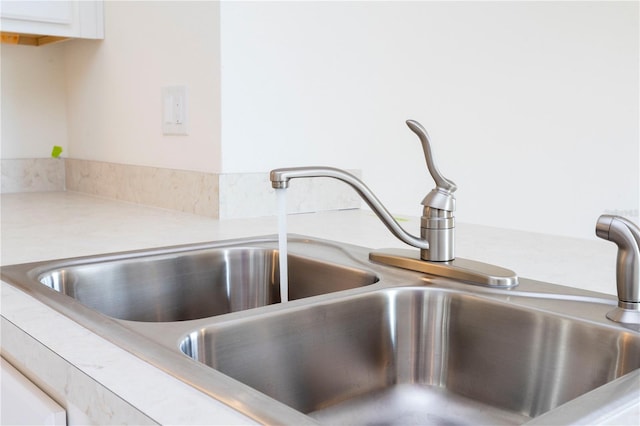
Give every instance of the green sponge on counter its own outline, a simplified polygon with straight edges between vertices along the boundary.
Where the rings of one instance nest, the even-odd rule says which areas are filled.
[[[54,145],[52,150],[51,157],[54,158],[58,158],[61,154],[63,150],[62,147],[55,145]]]

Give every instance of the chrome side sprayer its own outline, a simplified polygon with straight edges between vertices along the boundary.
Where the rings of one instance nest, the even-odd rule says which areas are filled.
[[[596,235],[600,238],[614,243],[618,246],[616,272],[616,278],[618,298],[618,307],[607,314],[608,318],[617,322],[633,324],[640,324],[640,228],[632,222],[620,216],[608,215],[601,215],[598,219],[596,225]]]

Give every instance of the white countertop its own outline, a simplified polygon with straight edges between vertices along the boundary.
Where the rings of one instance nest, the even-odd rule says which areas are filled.
[[[217,220],[206,217],[109,200],[70,192],[4,194],[1,199],[1,260],[2,265],[178,244],[273,234],[277,234],[277,221],[275,217]],[[614,244],[598,239],[581,239],[457,223],[456,228],[456,255],[495,264],[515,270],[520,276],[615,295],[615,271],[616,249]],[[333,240],[372,248],[407,247],[393,236],[373,213],[367,210],[345,210],[288,216],[288,232]],[[400,224],[411,233],[419,234],[419,219],[415,217],[403,218]]]
[[[277,219],[273,217],[249,219],[217,220],[200,216],[153,208],[66,192],[4,194],[1,200],[1,265],[179,244],[273,234],[277,234]],[[144,414],[148,421],[165,424],[230,423],[246,424],[250,421],[238,413],[104,340],[11,286],[2,282],[2,317],[65,360],[73,371],[79,370]],[[585,240],[457,223],[456,255],[495,264],[515,270],[520,276],[615,295],[615,270],[616,248],[613,244],[595,239]],[[366,210],[347,210],[288,216],[288,232],[375,248],[406,246],[391,235],[374,214]],[[70,411],[70,423],[84,416],[95,419],[95,409],[89,402]],[[407,218],[400,223],[410,232],[418,235],[419,218]],[[39,362],[38,355],[25,350],[25,364]],[[117,422],[117,413],[105,413],[107,421]]]

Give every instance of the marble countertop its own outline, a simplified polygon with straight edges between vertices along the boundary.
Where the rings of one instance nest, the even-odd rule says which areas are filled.
[[[70,422],[95,421],[149,424],[246,424],[252,422],[235,411],[113,345],[8,284],[2,283],[3,351],[10,346],[14,357],[24,356],[21,366],[37,375],[38,367],[47,374],[47,364],[64,362],[66,377],[48,377],[42,386],[57,398],[75,402],[67,409]],[[1,265],[162,246],[272,234],[278,233],[276,217],[217,220],[206,217],[92,197],[72,192],[4,194],[1,200]],[[458,223],[456,227],[456,255],[511,268],[523,277],[614,295],[616,246],[597,239],[577,239]],[[288,215],[288,232],[374,248],[407,247],[393,237],[373,213],[366,209]],[[81,385],[87,376],[100,385],[102,401],[83,401]],[[411,233],[418,233],[420,219],[409,216],[400,223]],[[124,410],[120,413],[108,408],[117,403],[132,408],[140,417],[134,418]],[[27,349],[35,341],[47,349],[36,351]]]

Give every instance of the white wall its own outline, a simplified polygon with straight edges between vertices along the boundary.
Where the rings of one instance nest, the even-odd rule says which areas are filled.
[[[67,121],[65,98],[64,48],[61,44],[44,46],[39,49],[4,44],[0,46],[1,86],[2,93],[1,106],[1,158],[45,158],[50,156],[54,145],[62,146],[66,152],[68,145]]]
[[[75,40],[45,47],[2,46],[2,158],[47,157],[53,144],[64,146],[67,157],[221,173],[264,172],[279,166],[322,164],[363,170],[363,178],[393,213],[420,215],[419,201],[432,186],[417,139],[403,124],[408,117],[422,121],[432,136],[436,161],[443,173],[458,184],[458,221],[591,238],[596,217],[606,210],[639,215],[639,43],[637,2],[227,2],[106,2],[105,7],[105,41]],[[185,137],[162,136],[160,87],[185,83],[189,88],[190,135]]]
[[[440,171],[458,184],[458,221],[591,238],[598,214],[610,209],[637,216],[639,204],[638,3],[576,2],[318,2],[250,3],[224,2],[221,7],[223,172],[259,171],[282,166],[320,164],[364,169],[364,179],[392,212],[419,215],[421,199],[432,186],[417,139],[404,125],[405,118],[418,119],[429,130]]]
[[[2,53],[2,158],[48,157],[54,144],[64,146],[64,156],[82,159],[218,173],[221,167],[220,126],[220,79],[219,6],[218,2],[166,2],[104,1],[106,36],[103,41],[75,40],[40,47],[3,45]],[[161,87],[184,84],[188,87],[189,136],[163,136],[161,125]]]
[[[100,42],[77,40],[66,42],[67,105],[69,124],[69,154],[75,158],[209,172],[220,171],[220,104],[219,5],[214,2],[128,2],[106,1],[105,6],[105,40]],[[185,84],[188,88],[189,136],[163,136],[161,125],[161,87]]]

